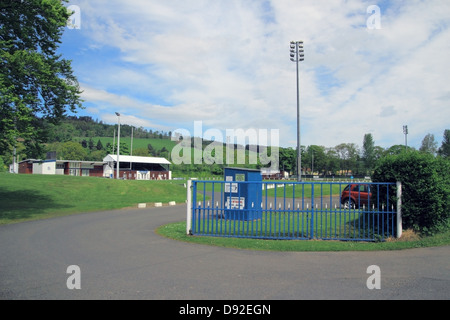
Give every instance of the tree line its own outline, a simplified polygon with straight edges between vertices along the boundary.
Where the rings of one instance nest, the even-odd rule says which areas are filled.
[[[334,147],[326,147],[318,145],[301,146],[301,163],[303,175],[336,176],[344,175],[363,176],[370,176],[379,160],[387,156],[396,155],[409,151],[419,152],[450,159],[450,129],[444,131],[444,138],[440,149],[432,134],[427,134],[418,150],[408,146],[402,145],[394,145],[388,148],[376,146],[372,134],[364,134],[362,147],[354,143],[342,143]],[[173,166],[174,171],[184,174],[197,174],[201,176],[216,175],[222,175],[227,164],[194,164],[192,163]],[[296,173],[297,157],[297,152],[296,148],[285,148],[281,147],[278,149],[279,159],[279,170],[286,172],[292,175]],[[259,169],[265,167],[259,161],[255,164],[249,164],[247,153],[246,163],[245,167],[255,169]],[[257,152],[261,152],[263,147],[257,146],[253,146]],[[204,148],[211,142],[203,141],[202,147]],[[244,147],[247,152],[253,149],[248,145]],[[269,147],[268,155],[272,152]],[[236,150],[240,146],[234,146]]]
[[[48,137],[49,141],[53,141],[62,142],[71,141],[73,137],[84,137],[88,138],[93,137],[117,137],[117,125],[106,124],[89,116],[83,116],[79,117],[75,116],[68,116],[57,125],[47,124]],[[120,129],[120,137],[130,137],[133,133],[133,137],[139,139],[170,139],[171,132],[167,132],[142,128],[144,127],[136,127],[125,124],[121,124]]]
[[[444,133],[442,144],[439,148],[433,134],[427,134],[422,141],[421,147],[417,150],[411,147],[403,145],[394,145],[388,148],[384,148],[375,145],[372,134],[365,134],[361,149],[357,144],[351,143],[343,143],[331,148],[327,148],[323,146],[313,145],[306,147],[302,146],[301,152],[302,166],[302,174],[320,175],[324,176],[335,175],[351,175],[370,176],[376,164],[381,158],[391,155],[397,155],[407,151],[416,151],[450,159],[450,131],[448,128]],[[286,149],[280,148],[280,169],[289,172],[296,172],[296,149]]]

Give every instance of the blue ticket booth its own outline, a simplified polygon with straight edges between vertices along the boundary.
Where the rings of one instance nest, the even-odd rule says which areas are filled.
[[[261,205],[262,201],[262,178],[261,171],[257,170],[238,168],[225,168],[224,172],[225,184],[224,191],[225,211],[224,218],[232,220],[241,220],[245,221],[261,219],[262,215]]]

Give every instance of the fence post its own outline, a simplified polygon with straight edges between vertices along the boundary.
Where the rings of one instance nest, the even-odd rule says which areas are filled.
[[[401,182],[397,182],[397,238],[401,238],[402,234],[402,184]]]
[[[191,192],[192,184],[192,180],[188,180],[187,183],[187,217],[186,230],[186,234],[189,235],[191,234],[192,216],[192,190]]]

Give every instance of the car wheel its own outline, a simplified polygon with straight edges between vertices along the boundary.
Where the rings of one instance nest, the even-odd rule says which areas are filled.
[[[356,207],[355,202],[351,199],[345,199],[343,203],[343,207],[346,209],[355,209]]]

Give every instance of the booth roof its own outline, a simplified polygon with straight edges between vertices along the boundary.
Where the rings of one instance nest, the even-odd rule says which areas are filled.
[[[158,157],[152,157],[132,156],[120,155],[119,157],[119,161],[122,162],[127,162],[151,164],[164,164],[171,165],[171,162],[164,158]],[[117,155],[109,155],[104,158],[103,162],[117,162]]]

